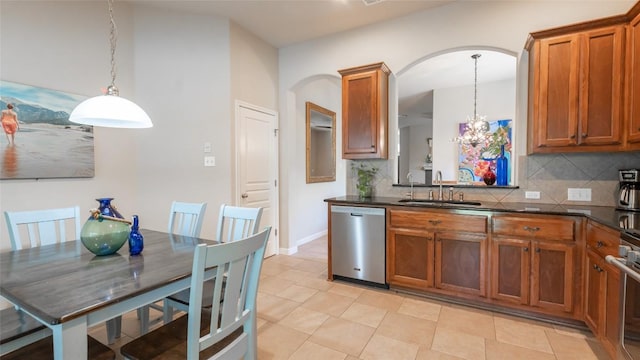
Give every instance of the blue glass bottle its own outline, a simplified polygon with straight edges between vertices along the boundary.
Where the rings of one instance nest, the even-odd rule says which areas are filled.
[[[129,245],[130,255],[134,256],[139,255],[142,251],[144,246],[142,233],[139,232],[139,221],[137,215],[133,215],[133,219],[131,229],[129,236]]]
[[[504,152],[504,145],[501,145],[500,155],[496,159],[496,166],[497,186],[507,186],[509,181],[508,164],[508,160]]]

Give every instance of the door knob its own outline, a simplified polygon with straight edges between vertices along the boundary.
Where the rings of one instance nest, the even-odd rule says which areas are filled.
[[[248,195],[247,193],[243,193],[241,196],[241,198],[245,199],[249,196]]]

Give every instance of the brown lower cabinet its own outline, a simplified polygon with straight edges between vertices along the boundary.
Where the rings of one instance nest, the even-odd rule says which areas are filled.
[[[582,251],[578,245],[584,245],[581,217],[516,214],[499,214],[483,215],[479,212],[461,212],[444,210],[392,208],[387,212],[387,280],[390,286],[455,296],[560,317],[582,320]],[[491,223],[491,232],[487,228]]]
[[[390,285],[421,291],[427,290],[459,296],[486,297],[487,220],[488,216],[454,214],[433,210],[393,210],[388,211],[387,222],[387,280]]]
[[[491,272],[493,286],[491,293],[492,299],[517,304],[526,305],[553,313],[566,314],[573,314],[574,306],[574,299],[575,243],[556,243],[548,241],[534,241],[508,238],[493,240]]]
[[[585,268],[585,302],[584,321],[600,341],[611,357],[615,359],[620,336],[619,312],[620,308],[620,270],[606,262],[604,258],[607,255],[616,255],[619,242],[619,233],[589,220],[587,228],[587,248]]]

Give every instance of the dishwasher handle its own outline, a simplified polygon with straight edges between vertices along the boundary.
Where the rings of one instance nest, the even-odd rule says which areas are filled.
[[[331,213],[341,213],[348,214],[352,216],[362,217],[362,216],[366,215],[381,216],[385,216],[385,208],[356,207],[350,206],[335,206],[334,204],[331,208]]]

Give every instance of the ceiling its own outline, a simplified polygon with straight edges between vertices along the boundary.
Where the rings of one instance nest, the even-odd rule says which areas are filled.
[[[488,50],[463,50],[443,54],[430,58],[416,64],[398,77],[398,112],[401,116],[401,126],[409,125],[416,121],[416,117],[432,119],[433,105],[433,90],[474,85],[475,70],[474,59],[470,57],[475,54],[481,55],[478,59],[478,80],[479,84],[511,79],[516,78],[516,57],[500,52]],[[468,99],[470,110],[472,105],[472,99]]]
[[[385,0],[366,6],[363,0],[182,0],[124,0],[140,5],[181,11],[190,13],[216,15],[228,18],[261,38],[265,41],[278,48],[324,36],[403,16],[459,0]]]
[[[423,11],[461,0],[365,0],[372,5],[366,5],[364,0],[122,0],[141,6],[146,6],[196,14],[214,15],[228,18],[275,47],[280,48],[302,42]],[[445,54],[425,60],[404,72],[398,77],[399,93],[399,113],[430,118],[432,111],[432,89],[456,87],[473,84],[473,61],[470,56],[474,53],[483,54],[478,62],[478,83],[495,81],[515,77],[515,57],[497,52],[482,50],[471,50]]]

